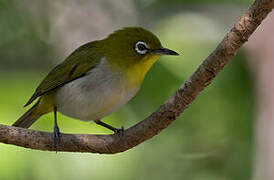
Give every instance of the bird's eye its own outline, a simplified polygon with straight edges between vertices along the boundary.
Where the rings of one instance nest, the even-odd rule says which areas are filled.
[[[149,49],[147,44],[145,42],[139,41],[138,41],[135,46],[135,48],[136,52],[142,55],[146,54],[147,53]]]

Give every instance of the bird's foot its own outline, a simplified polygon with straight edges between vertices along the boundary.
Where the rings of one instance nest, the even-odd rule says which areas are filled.
[[[124,129],[123,125],[120,129],[119,129],[112,126],[103,122],[100,120],[95,120],[95,123],[104,127],[114,132],[114,134],[123,135]]]
[[[120,128],[115,128],[113,129],[114,133],[115,134],[119,135],[123,135],[124,133],[124,127],[123,126]]]
[[[61,134],[58,126],[55,126],[54,129],[53,136],[54,142],[54,146],[57,154],[59,143],[60,145],[61,139]]]

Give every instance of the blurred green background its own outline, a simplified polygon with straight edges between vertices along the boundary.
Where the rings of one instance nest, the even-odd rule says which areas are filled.
[[[114,114],[103,119],[116,127],[122,126],[129,127],[140,121],[154,111],[191,75],[206,56],[210,53],[239,16],[252,2],[248,0],[141,0],[61,1],[31,0],[24,2],[17,0],[0,0],[0,123],[10,125],[27,110],[22,107],[32,94],[35,88],[50,69],[65,58],[74,49],[86,42],[102,38],[114,30],[126,26],[136,25],[146,27],[158,35],[164,45],[180,53],[180,57],[162,57],[152,68],[148,74],[140,91],[136,97]],[[79,153],[45,152],[26,149],[10,145],[0,144],[0,180],[13,180],[82,179],[119,180],[160,179],[215,180],[237,180],[250,179],[252,170],[254,104],[253,79],[248,69],[245,52],[240,52],[212,83],[171,126],[152,139],[126,152],[113,155],[103,155]],[[72,133],[96,133],[103,134],[111,132],[92,123],[77,121],[59,114],[59,124],[61,132]],[[48,114],[32,126],[32,128],[51,132],[53,128],[53,114]]]

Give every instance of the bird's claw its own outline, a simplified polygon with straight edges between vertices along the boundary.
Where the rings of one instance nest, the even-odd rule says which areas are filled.
[[[54,146],[56,150],[56,153],[58,151],[58,147],[60,143],[61,139],[61,134],[59,129],[57,125],[56,127],[55,125],[53,134],[54,142]]]
[[[123,126],[120,128],[115,128],[114,133],[115,134],[119,135],[123,135],[124,131],[124,127]]]

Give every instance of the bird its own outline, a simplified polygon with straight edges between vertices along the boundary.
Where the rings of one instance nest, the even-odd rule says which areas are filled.
[[[147,73],[153,64],[163,55],[179,55],[178,53],[162,46],[160,40],[151,32],[141,27],[126,27],[115,31],[105,38],[101,40],[89,42],[79,47],[74,51],[61,63],[54,67],[40,83],[31,97],[27,102],[24,107],[28,106],[33,103],[35,104],[12,125],[16,127],[28,128],[43,115],[52,112],[54,113],[54,124],[53,135],[55,144],[59,144],[61,135],[57,121],[57,112],[76,119],[84,121],[92,121],[116,133],[122,132],[123,128],[116,128],[100,120],[110,114],[126,103],[135,96],[140,88]]]

